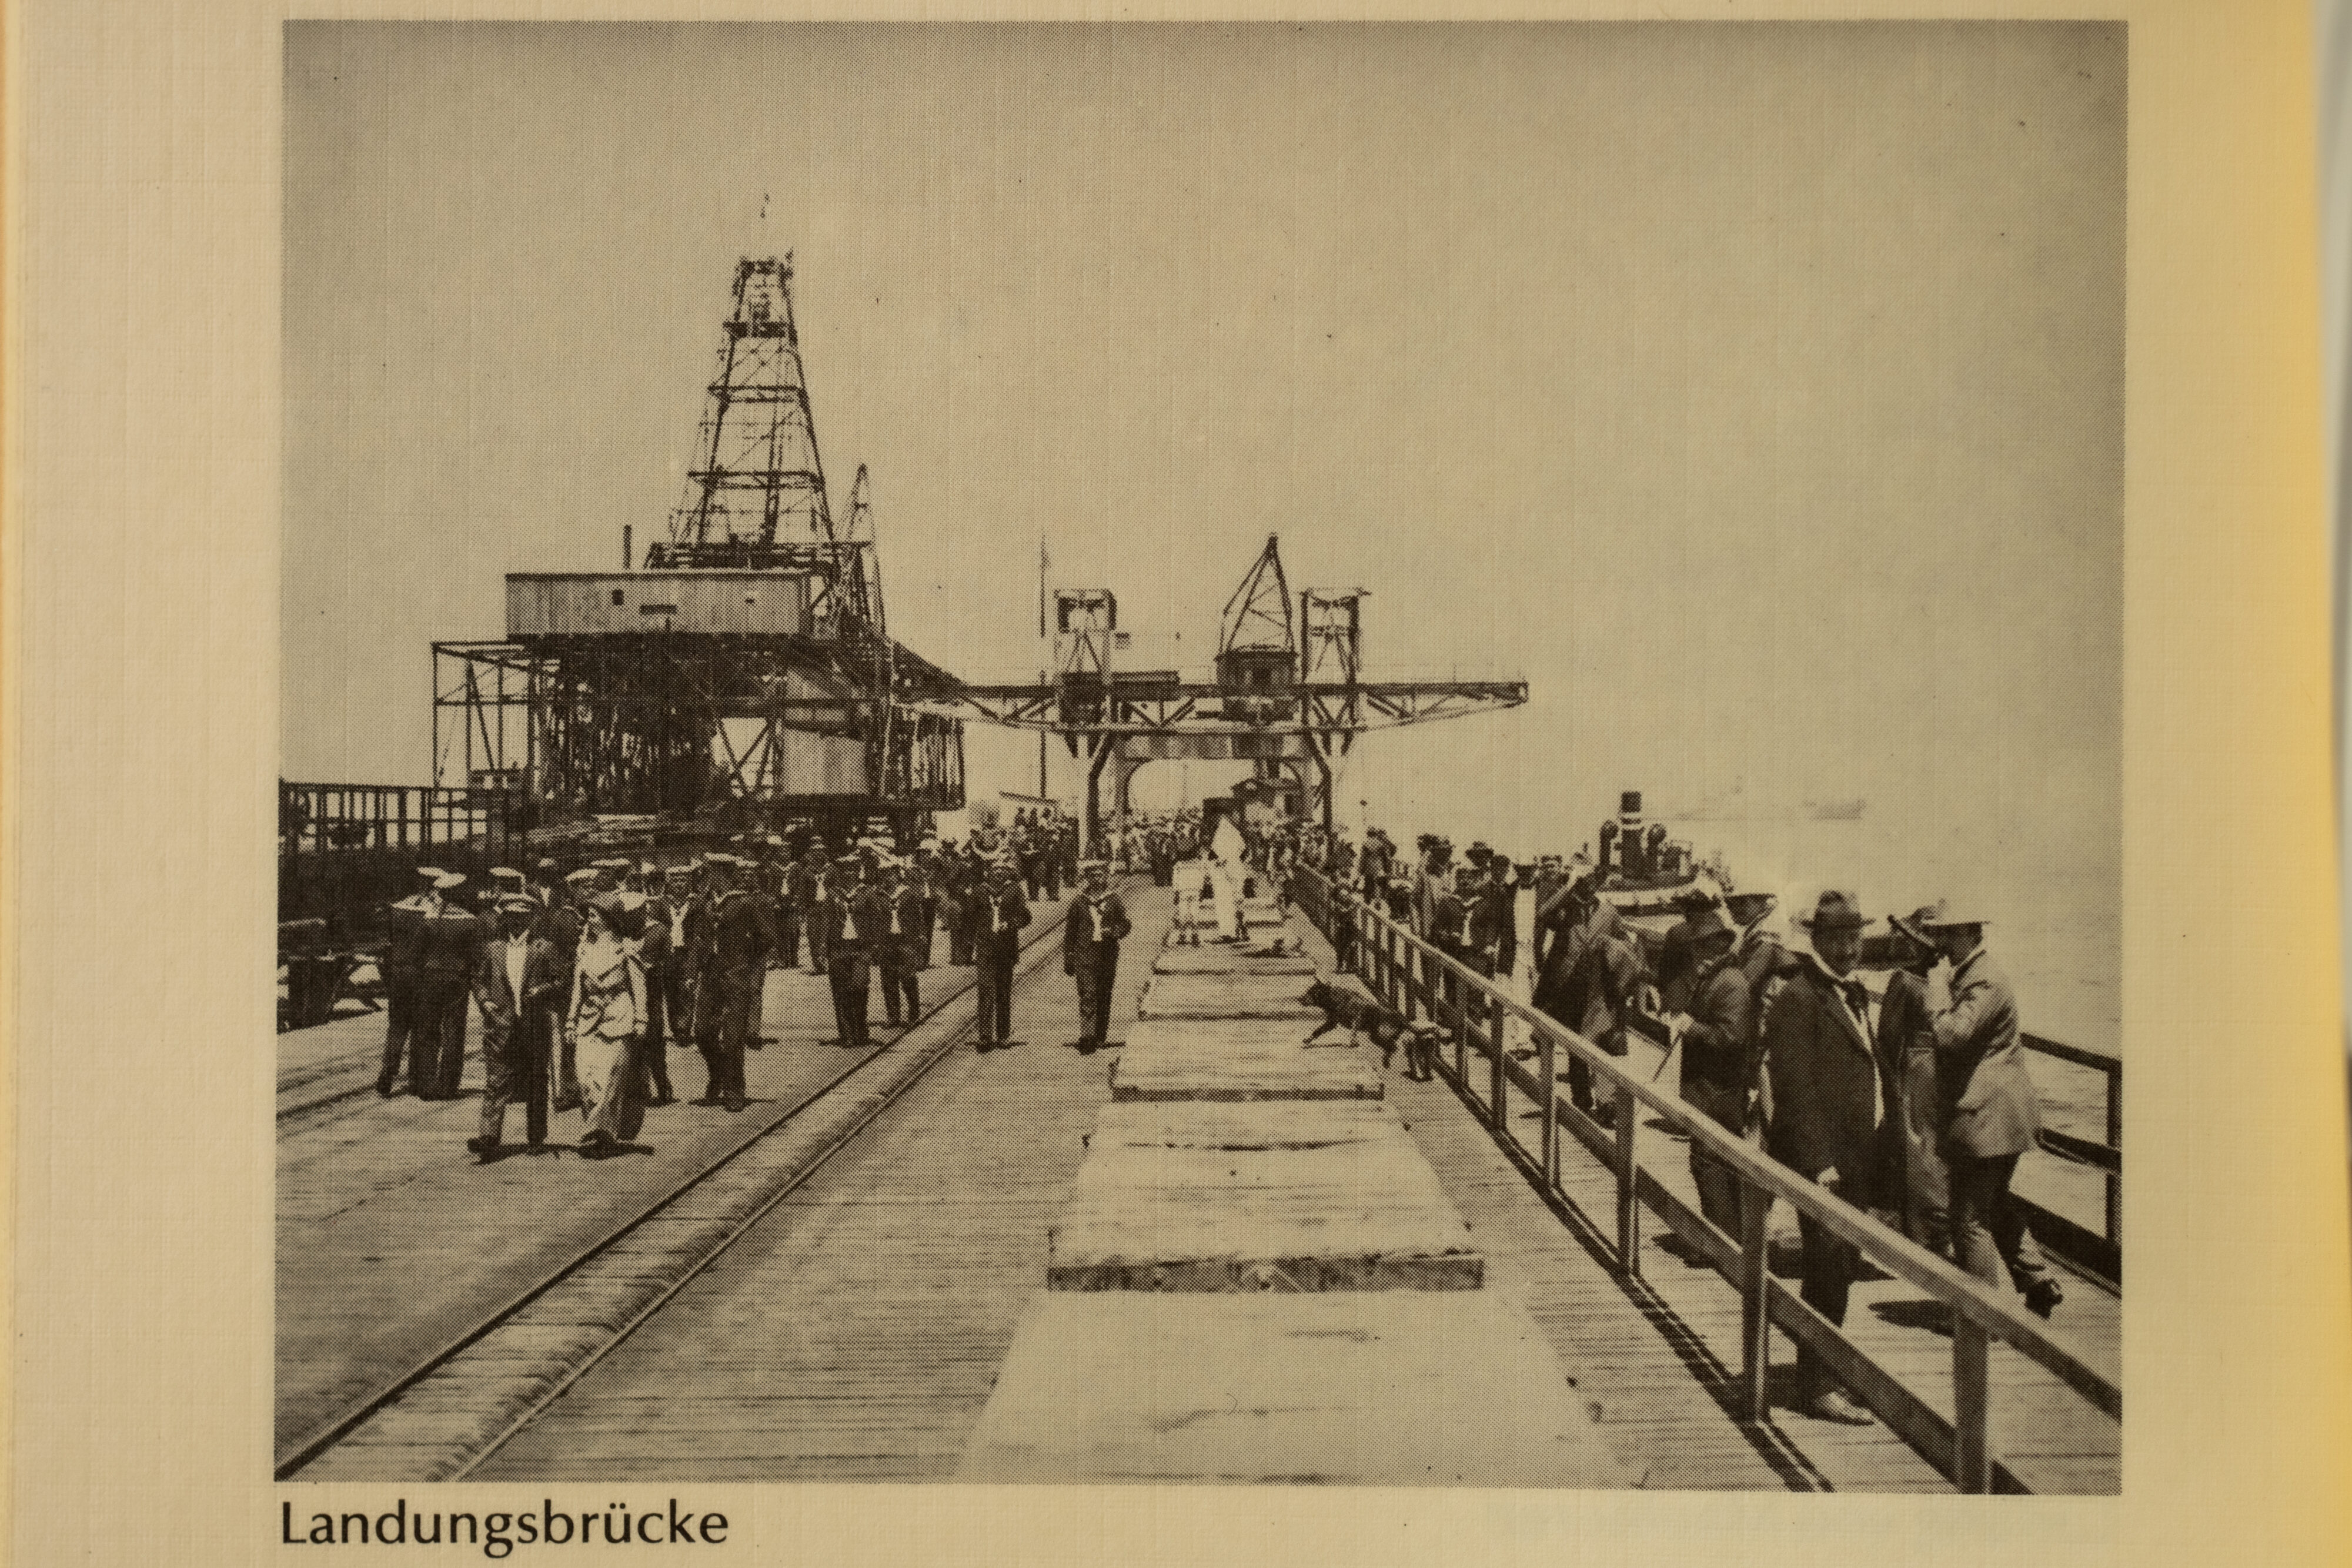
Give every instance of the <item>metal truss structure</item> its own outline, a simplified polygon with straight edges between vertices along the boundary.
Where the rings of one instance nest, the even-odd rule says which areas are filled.
[[[1119,670],[1115,664],[1117,601],[1107,589],[1059,589],[1055,675],[1040,683],[964,686],[929,711],[962,714],[994,725],[1045,731],[1061,737],[1070,755],[1087,758],[1087,832],[1090,842],[1098,830],[1100,778],[1112,770],[1116,806],[1124,810],[1129,777],[1150,761],[1181,758],[1252,761],[1260,781],[1296,778],[1327,828],[1331,826],[1333,768],[1363,733],[1498,711],[1521,705],[1528,695],[1525,681],[1429,680],[1368,682],[1361,679],[1362,590],[1304,590],[1294,610],[1275,536],[1271,538],[1221,614],[1215,681],[1186,682],[1173,670]]]
[[[653,629],[565,623],[502,640],[435,643],[435,779],[526,796],[529,819],[541,823],[596,815],[717,817],[747,826],[800,820],[839,825],[886,821],[905,832],[925,813],[963,805],[961,716],[940,708],[962,688],[958,680],[888,637],[867,472],[857,468],[842,526],[835,528],[793,323],[791,257],[740,260],[685,497],[670,517],[670,539],[648,549],[643,573],[610,579],[614,607],[628,590],[709,571],[769,574],[807,605],[799,631],[730,632],[664,619]]]

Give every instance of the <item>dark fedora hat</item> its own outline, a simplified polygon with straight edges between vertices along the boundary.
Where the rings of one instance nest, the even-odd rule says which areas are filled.
[[[1793,916],[1796,924],[1810,932],[1830,930],[1861,930],[1873,924],[1873,920],[1862,913],[1857,897],[1852,892],[1832,888],[1822,891],[1814,908]]]

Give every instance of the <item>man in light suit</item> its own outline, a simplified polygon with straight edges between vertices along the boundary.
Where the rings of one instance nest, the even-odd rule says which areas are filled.
[[[466,1145],[486,1165],[500,1156],[506,1107],[518,1097],[524,1104],[529,1152],[545,1151],[549,1113],[551,1050],[554,1009],[561,1004],[571,977],[553,944],[532,930],[541,908],[534,898],[518,894],[500,903],[499,935],[485,944],[473,982],[473,996],[484,1019],[483,1046],[486,1084],[478,1135]]]
[[[2031,1310],[2046,1319],[2063,1299],[2063,1288],[2049,1270],[2009,1192],[2019,1156],[2036,1144],[2039,1130],[2038,1096],[2024,1063],[2017,1003],[2008,980],[1983,946],[1983,918],[1974,910],[1940,904],[1922,911],[1914,922],[1951,964],[1948,978],[1930,977],[1928,1002],[1940,1090],[1948,1106],[1943,1145],[1949,1171],[1950,1226],[1958,1261],[1969,1272],[1998,1289],[2005,1270]]]
[[[1885,1145],[1878,1131],[1889,1107],[1874,1048],[1868,990],[1854,970],[1868,922],[1850,891],[1826,890],[1812,907],[1791,917],[1811,942],[1771,1004],[1762,1042],[1774,1107],[1766,1146],[1775,1159],[1857,1209],[1867,1209],[1874,1198]],[[1843,1324],[1860,1259],[1856,1249],[1801,1212],[1802,1300],[1834,1324]],[[1850,1425],[1869,1425],[1871,1415],[1842,1391],[1819,1358],[1801,1344],[1798,1360],[1799,1407],[1818,1418]]]

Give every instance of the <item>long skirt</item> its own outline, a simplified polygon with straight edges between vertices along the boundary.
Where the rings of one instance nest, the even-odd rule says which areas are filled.
[[[635,1036],[614,1039],[590,1034],[577,1040],[577,1061],[583,1120],[583,1136],[600,1131],[623,1143],[634,1138],[643,1123],[642,1086]]]

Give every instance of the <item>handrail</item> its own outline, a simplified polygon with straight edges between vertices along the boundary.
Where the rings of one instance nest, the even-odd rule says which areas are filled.
[[[2102,1174],[2104,1191],[2102,1224],[2091,1229],[2021,1195],[2012,1196],[2046,1245],[2053,1245],[2076,1266],[2113,1285],[2122,1279],[2123,1063],[2119,1058],[2027,1032],[2020,1036],[2025,1050],[2101,1073],[2104,1078],[2104,1143],[2044,1126],[2038,1137],[2041,1148],[2054,1156],[2092,1167]],[[1664,1048],[1670,1040],[1664,1022],[1636,1012],[1628,1019],[1629,1026]],[[1324,879],[1307,866],[1300,869],[1321,883]],[[1883,998],[1884,987],[1874,987],[1873,998]]]
[[[1644,1202],[1686,1237],[1695,1225],[1701,1248],[1738,1283],[1743,1293],[1743,1396],[1748,1421],[1768,1420],[1769,1323],[1775,1319],[1815,1351],[1843,1349],[1829,1359],[1874,1373],[1855,1391],[1916,1443],[1948,1451],[1948,1470],[1961,1491],[1991,1490],[1996,1465],[1987,1448],[1987,1343],[1999,1338],[2046,1369],[2102,1412],[2121,1420],[2121,1386],[2049,1336],[2040,1322],[1957,1268],[1758,1151],[1704,1113],[1654,1087],[1581,1036],[1499,991],[1490,981],[1360,901],[1355,934],[1360,949],[1368,937],[1380,958],[1378,987],[1455,1021],[1454,1078],[1468,1094],[1465,1050],[1473,1044],[1490,1062],[1494,1078],[1486,1110],[1496,1134],[1532,1160],[1502,1113],[1505,1083],[1513,1081],[1538,1099],[1544,1113],[1543,1170],[1547,1186],[1557,1181],[1557,1124],[1567,1126],[1613,1167],[1617,1183],[1617,1267],[1628,1276],[1640,1274],[1636,1206]],[[1843,1334],[1769,1281],[1764,1218],[1776,1197],[1853,1246],[1874,1263],[1944,1303],[1953,1315],[1955,1416],[1950,1427],[1862,1355]],[[1635,1158],[1636,1104],[1647,1107],[1738,1176],[1742,1195],[1742,1236],[1729,1239],[1643,1171]],[[1615,1099],[1614,1137],[1608,1136],[1556,1092],[1555,1053],[1563,1050],[1591,1071]],[[1470,1020],[1472,994],[1491,1016],[1506,1012],[1527,1023],[1541,1049],[1540,1078],[1534,1082]],[[1328,890],[1320,874],[1302,865],[1294,884],[1307,913],[1329,935]]]

